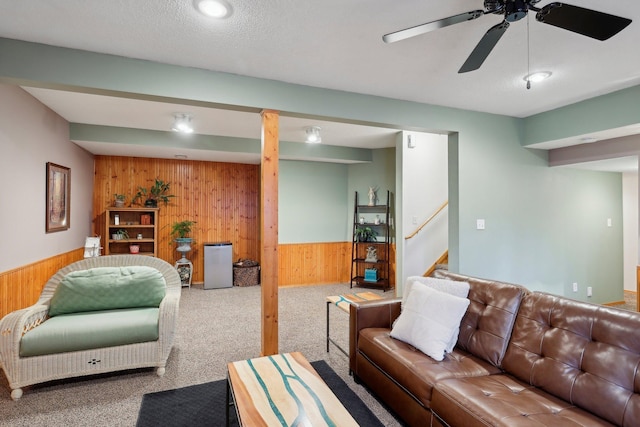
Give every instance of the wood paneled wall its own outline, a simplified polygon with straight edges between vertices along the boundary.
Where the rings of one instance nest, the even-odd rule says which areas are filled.
[[[191,236],[196,240],[188,257],[194,264],[193,282],[202,282],[204,278],[204,258],[203,243],[229,241],[233,243],[233,259],[245,258],[259,260],[260,249],[259,202],[259,165],[129,157],[95,156],[94,204],[93,209],[95,215],[94,232],[105,238],[102,212],[113,203],[113,194],[119,193],[128,195],[128,205],[140,186],[149,188],[156,177],[170,184],[170,193],[176,196],[166,205],[159,203],[158,256],[172,264],[180,257],[170,239],[171,225],[175,222],[189,219],[197,222]]]
[[[328,243],[279,244],[279,275],[279,286],[324,284],[337,283],[349,283],[351,270],[351,258],[352,242],[332,242]],[[390,255],[391,259],[390,270],[391,286],[395,286],[395,244],[390,246]]]
[[[168,206],[160,205],[159,216],[159,257],[173,264],[179,257],[174,245],[170,245],[170,227],[173,222],[189,219],[197,221],[192,237],[197,241],[188,257],[194,264],[194,283],[203,282],[203,242],[230,241],[233,245],[233,259],[246,258],[260,261],[259,180],[259,165],[124,157],[97,156],[95,160],[95,172],[93,206],[95,235],[105,236],[103,211],[113,203],[114,193],[125,194],[130,198],[137,192],[138,186],[150,186],[156,177],[171,183],[171,193],[176,196]],[[351,256],[351,242],[278,244],[278,264],[279,286],[349,283]],[[0,317],[12,311],[26,307],[36,302],[45,283],[58,269],[83,258],[83,247],[9,271],[0,273]],[[395,246],[391,245],[391,279],[395,277]]]
[[[76,250],[62,254],[8,271],[0,273],[0,318],[9,313],[16,310],[28,307],[36,302],[44,286],[51,276],[56,273],[59,269],[71,263],[83,259],[84,247]]]
[[[278,248],[279,286],[294,285],[338,283],[349,283],[351,255],[351,242],[335,242],[333,243],[311,243],[289,244],[280,244]]]

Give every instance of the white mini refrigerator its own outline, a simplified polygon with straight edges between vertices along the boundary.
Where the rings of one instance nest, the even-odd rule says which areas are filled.
[[[204,289],[210,289],[227,288],[233,286],[233,278],[232,243],[228,242],[211,242],[209,243],[204,243]]]

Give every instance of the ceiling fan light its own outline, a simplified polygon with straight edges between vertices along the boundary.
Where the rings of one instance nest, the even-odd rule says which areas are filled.
[[[535,83],[540,82],[548,78],[552,75],[552,72],[548,71],[544,71],[540,72],[537,72],[531,73],[523,77],[523,80],[529,82]]]
[[[321,128],[317,126],[310,126],[305,128],[306,139],[304,140],[308,143],[321,143],[322,139],[320,133]]]
[[[231,12],[231,8],[229,4],[225,1],[221,0],[195,0],[194,3],[196,9],[206,16],[220,19],[225,18],[229,16]]]
[[[172,127],[172,131],[189,134],[195,132],[191,123],[191,115],[183,113],[178,113],[174,115],[175,119]]]

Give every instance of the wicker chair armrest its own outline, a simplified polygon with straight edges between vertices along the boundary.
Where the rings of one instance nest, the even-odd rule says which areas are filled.
[[[8,314],[0,320],[0,361],[4,364],[10,363],[13,358],[18,359],[21,338],[25,333],[39,325],[47,319],[49,305],[36,304],[21,310],[17,310]]]
[[[163,353],[168,353],[171,349],[177,327],[177,322],[179,310],[180,292],[168,292],[161,302],[159,309],[159,340]]]

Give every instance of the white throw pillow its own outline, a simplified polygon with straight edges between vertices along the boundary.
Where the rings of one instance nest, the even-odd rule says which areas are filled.
[[[391,336],[412,345],[437,361],[443,360],[445,352],[450,344],[452,337],[457,330],[469,304],[470,300],[434,290],[426,286],[414,286],[407,297],[406,304],[400,315],[394,324],[391,332]]]
[[[467,298],[468,296],[470,286],[468,282],[450,280],[419,276],[411,276],[408,277],[403,290],[403,299],[401,307],[403,310],[406,303],[406,297],[414,286],[427,286],[435,290],[463,298]],[[457,343],[459,333],[459,326],[458,326],[446,348],[446,352],[451,353]]]
[[[403,296],[402,307],[406,302],[406,297],[416,283],[428,286],[433,289],[438,291],[443,292],[463,298],[467,298],[468,296],[470,286],[468,282],[459,281],[420,276],[409,276],[406,280],[403,290]]]

